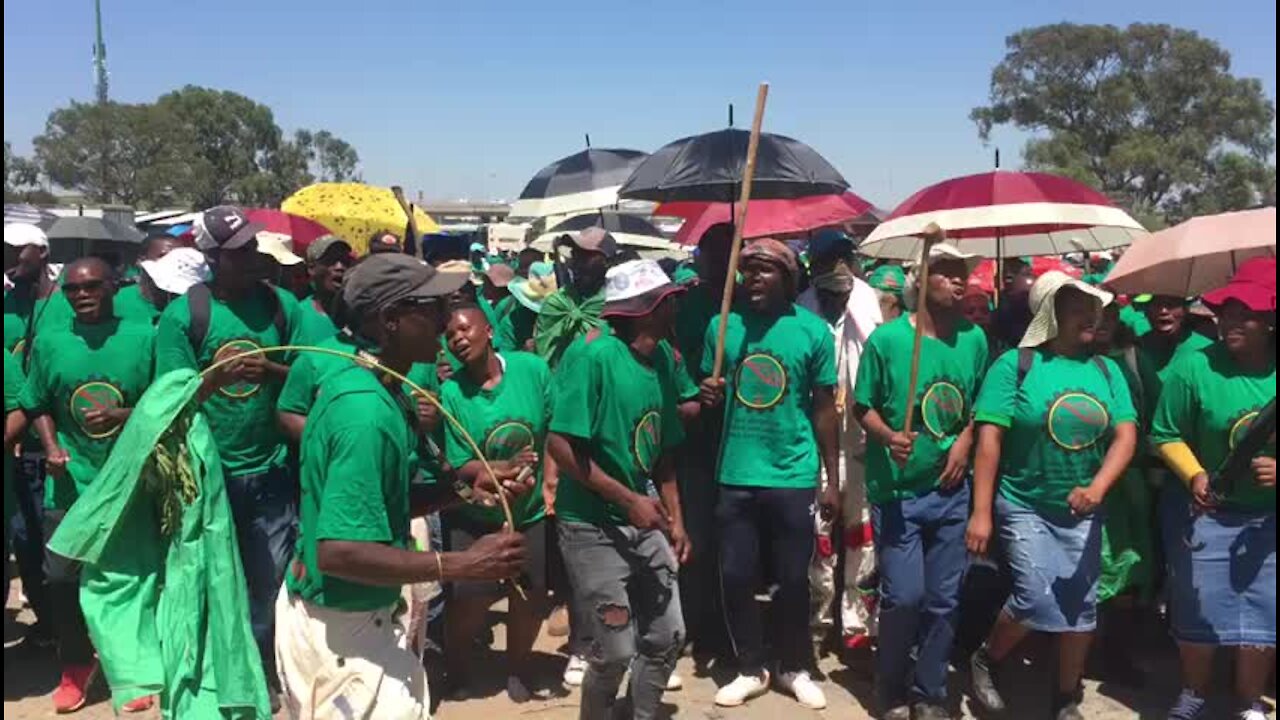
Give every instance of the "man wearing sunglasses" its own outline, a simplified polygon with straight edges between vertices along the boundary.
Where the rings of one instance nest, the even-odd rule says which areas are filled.
[[[351,246],[345,241],[335,235],[323,235],[312,242],[306,249],[306,259],[311,295],[300,303],[300,342],[312,344],[332,338],[338,331],[337,324],[331,319],[335,298],[340,293],[346,272],[356,263]]]
[[[151,382],[153,365],[153,332],[150,324],[122,321],[114,312],[115,281],[112,269],[100,258],[85,258],[70,264],[65,273],[61,289],[75,316],[69,328],[57,328],[36,336],[31,352],[28,379],[19,401],[25,417],[33,423],[47,457],[44,532],[46,542],[106,460],[133,407]],[[61,682],[52,697],[57,713],[74,712],[86,703],[86,693],[98,667],[79,602],[79,564],[45,551],[46,592],[62,671]],[[129,703],[133,711],[151,707],[151,697]]]

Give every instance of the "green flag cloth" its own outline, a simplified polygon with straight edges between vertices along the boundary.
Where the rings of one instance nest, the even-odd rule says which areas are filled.
[[[188,410],[202,382],[196,372],[176,369],[156,380],[139,401],[99,475],[75,503],[48,544],[52,552],[82,562],[80,599],[83,612],[116,706],[145,695],[159,694],[164,717],[203,720],[267,720],[271,717],[263,670],[250,627],[247,593],[219,457],[205,416]],[[195,483],[195,496],[189,504],[178,504],[178,514],[163,533],[159,497],[141,479],[149,457],[170,427],[185,431],[184,439]]]
[[[590,330],[604,326],[605,322],[601,317],[604,307],[605,296],[603,290],[591,297],[579,301],[572,297],[563,289],[550,296],[542,303],[535,332],[535,351],[554,369],[565,349],[576,339]]]

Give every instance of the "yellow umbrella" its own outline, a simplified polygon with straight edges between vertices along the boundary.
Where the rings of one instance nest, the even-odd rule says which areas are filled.
[[[301,189],[285,200],[281,207],[284,212],[308,218],[320,223],[345,240],[359,255],[367,252],[369,240],[377,232],[391,232],[398,236],[404,236],[407,223],[406,213],[390,189],[358,183],[317,183]],[[413,207],[418,233],[423,234],[439,232],[439,225],[419,208]]]

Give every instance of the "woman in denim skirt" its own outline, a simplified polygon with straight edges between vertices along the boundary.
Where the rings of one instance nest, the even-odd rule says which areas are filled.
[[[1184,689],[1168,716],[1173,720],[1193,720],[1208,716],[1205,697],[1211,680],[1215,650],[1223,646],[1235,648],[1234,719],[1261,720],[1268,716],[1260,700],[1275,660],[1276,624],[1276,472],[1274,427],[1250,429],[1262,410],[1276,395],[1275,357],[1276,263],[1272,257],[1246,262],[1227,286],[1204,296],[1204,302],[1219,318],[1220,343],[1180,358],[1166,383],[1154,418],[1152,437],[1165,461],[1184,484],[1166,491],[1161,514],[1167,559],[1171,626],[1180,649]],[[1238,463],[1227,461],[1238,452],[1250,454]]]
[[[1096,598],[1101,566],[1101,505],[1132,459],[1137,441],[1136,412],[1121,368],[1112,360],[1092,353],[1101,310],[1113,296],[1059,272],[1049,272],[1036,281],[1029,296],[1034,316],[1018,348],[1002,355],[988,373],[974,410],[980,433],[974,467],[973,508],[966,539],[970,552],[985,556],[994,531],[998,532],[1013,581],[1012,591],[985,645],[974,654],[971,665],[974,700],[989,711],[1001,712],[1006,706],[998,687],[998,666],[1032,630],[1057,635],[1058,669],[1050,716],[1059,720],[1081,719],[1081,676],[1096,625]]]

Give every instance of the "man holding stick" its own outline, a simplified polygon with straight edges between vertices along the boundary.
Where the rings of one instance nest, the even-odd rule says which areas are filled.
[[[941,243],[928,249],[928,261],[915,282],[926,283],[921,292],[910,289],[906,296],[923,298],[923,307],[878,328],[871,336],[860,363],[854,395],[855,411],[867,432],[867,494],[872,507],[873,534],[880,563],[880,635],[877,662],[878,693],[886,718],[940,720],[950,717],[946,707],[947,666],[956,629],[961,585],[967,561],[965,541],[969,495],[967,484],[972,443],[972,405],[989,357],[985,332],[963,319],[962,301],[975,259]],[[917,651],[913,687],[907,688],[912,650]],[[914,355],[918,343],[919,353],[915,363],[903,362]],[[912,416],[917,417],[921,432],[912,429]]]
[[[813,661],[809,627],[810,601],[808,570],[814,551],[816,504],[828,519],[836,519],[840,505],[839,484],[830,482],[815,504],[821,465],[828,477],[839,477],[838,424],[834,393],[837,379],[834,345],[826,321],[795,304],[799,273],[797,257],[783,242],[770,238],[754,240],[741,251],[742,306],[728,315],[724,348],[726,379],[713,376],[720,324],[714,320],[707,334],[702,370],[710,376],[701,387],[704,406],[724,406],[724,433],[718,472],[720,489],[717,511],[726,620],[739,665],[739,676],[715,695],[718,706],[738,706],[766,692],[769,685],[761,612],[755,600],[762,549],[768,547],[777,590],[772,612],[780,685],[808,708],[825,708],[825,695],[808,673]]]

